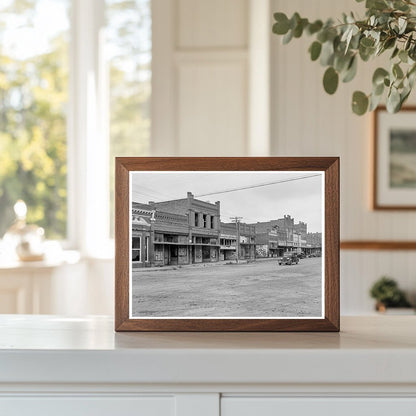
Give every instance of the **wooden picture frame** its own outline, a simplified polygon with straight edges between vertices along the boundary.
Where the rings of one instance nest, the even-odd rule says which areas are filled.
[[[395,114],[389,114],[384,106],[380,106],[373,113],[373,210],[399,210],[403,211],[416,209],[416,171],[413,167],[416,160],[416,114],[416,107],[409,106],[402,108],[400,112]]]
[[[116,157],[115,211],[115,331],[289,331],[339,331],[339,157],[246,157],[240,158],[220,157],[216,158],[184,157]],[[189,247],[189,260],[191,264],[191,251],[195,256],[192,261],[197,260],[198,244],[211,245],[211,260],[218,255],[227,256],[220,243],[230,245],[236,260],[231,265],[232,274],[237,266],[238,274],[244,274],[251,266],[254,279],[262,279],[254,274],[257,267],[266,267],[272,282],[276,281],[274,273],[285,275],[285,283],[290,281],[286,274],[306,269],[306,264],[320,264],[322,277],[318,275],[321,286],[320,315],[280,316],[271,311],[263,316],[233,316],[213,316],[212,309],[207,316],[197,313],[193,316],[146,315],[148,311],[137,309],[140,304],[131,292],[142,294],[145,286],[158,284],[157,288],[168,293],[170,282],[169,277],[175,273],[188,273],[192,266],[201,271],[204,265],[188,265],[183,267],[159,268],[164,270],[164,277],[159,277],[159,271],[156,267],[144,268],[150,258],[156,263],[156,249],[166,253],[176,253],[175,245],[181,244],[179,239],[164,243],[162,241],[170,241],[167,233],[159,237],[156,225],[161,217],[178,222],[189,220],[189,241],[183,241],[184,247]],[[202,220],[197,212],[183,214],[177,210],[170,214],[164,214],[173,202],[178,206],[178,200],[163,202],[144,202],[150,205],[131,200],[132,188],[141,187],[145,179],[156,180],[168,187],[162,180],[176,178],[181,174],[185,175],[186,183],[195,183],[192,178],[211,178],[223,180],[224,184],[230,186],[230,178],[245,180],[252,177],[258,179],[270,176],[275,182],[256,185],[250,182],[251,186],[236,188],[216,193],[230,200],[226,192],[234,192],[233,201],[237,204],[242,195],[248,195],[236,192],[247,188],[253,197],[257,194],[273,203],[277,200],[286,201],[284,191],[291,184],[293,197],[301,205],[308,200],[307,192],[299,191],[303,189],[314,189],[320,189],[321,206],[310,207],[310,212],[323,217],[321,243],[311,244],[307,244],[302,236],[306,229],[305,223],[300,222],[292,227],[292,235],[282,242],[279,236],[286,232],[277,225],[274,229],[265,231],[266,238],[276,235],[276,247],[273,241],[266,241],[265,247],[269,249],[268,258],[257,259],[260,237],[259,224],[244,224],[236,219],[237,237],[228,241],[222,229],[232,230],[229,225],[219,220],[220,202],[212,203],[195,198],[195,203],[211,209],[218,208],[218,214],[206,215]],[[218,264],[208,265],[212,277],[206,283],[216,290],[221,270],[226,270],[227,262],[218,260]],[[205,242],[197,236],[198,226],[202,229],[211,227],[218,240]],[[301,259],[299,264],[278,266],[278,261],[292,260],[307,254],[309,247],[309,258]],[[252,256],[254,246],[256,260],[252,262],[250,257],[241,267],[238,259],[241,258],[244,244],[245,256]],[[270,294],[271,298],[256,298],[262,307],[274,302],[274,297]],[[157,192],[155,187],[147,186],[144,198],[150,199]],[[150,241],[145,237],[133,237],[133,231],[142,230],[150,235]],[[284,256],[277,259],[272,257],[281,250],[280,245],[286,246]],[[194,203],[194,195],[188,191],[188,203]],[[140,283],[132,283],[132,274],[137,275]],[[270,191],[270,185],[279,186],[280,191]],[[322,257],[318,260],[319,254],[319,244],[321,245]],[[289,214],[285,219],[294,223]],[[250,289],[249,296],[258,292]],[[161,248],[156,244],[165,245],[170,248]],[[298,225],[305,228],[296,232]],[[261,190],[253,190],[257,187],[266,187]],[[133,305],[139,312],[132,312]],[[142,268],[132,270],[138,265]],[[157,260],[164,261],[163,256]],[[154,276],[149,274],[155,270]],[[244,231],[249,237],[243,236]],[[250,198],[246,199],[248,206]],[[182,182],[175,179],[176,183]],[[157,308],[159,303],[155,301]]]

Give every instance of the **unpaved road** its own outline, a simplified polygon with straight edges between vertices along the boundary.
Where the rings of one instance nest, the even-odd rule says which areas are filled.
[[[298,265],[278,266],[277,259],[238,264],[208,265],[204,267],[185,267],[171,270],[133,271],[132,280],[132,317],[301,317],[321,317],[322,293],[321,258],[301,259]]]

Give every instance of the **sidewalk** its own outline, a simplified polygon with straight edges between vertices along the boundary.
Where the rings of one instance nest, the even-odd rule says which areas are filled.
[[[272,261],[277,262],[277,258],[275,257],[273,258],[258,258],[251,260],[243,259],[245,260],[240,260],[237,264],[235,260],[227,260],[215,262],[187,264],[185,265],[174,265],[151,267],[133,268],[132,271],[135,272],[140,272],[165,271],[182,269],[191,269],[189,268],[199,269],[207,267],[213,267],[227,265],[244,265],[256,262],[263,262]]]

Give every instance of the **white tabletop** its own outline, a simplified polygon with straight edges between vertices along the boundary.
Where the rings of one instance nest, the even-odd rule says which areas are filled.
[[[2,315],[0,319],[0,382],[45,382],[177,383],[354,383],[358,381],[365,383],[416,383],[416,316],[391,316],[345,317],[341,320],[341,333],[114,333],[112,319],[105,317],[68,318],[55,316],[36,316]]]

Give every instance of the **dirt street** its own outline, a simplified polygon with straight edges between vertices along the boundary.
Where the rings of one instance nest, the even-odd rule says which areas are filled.
[[[322,279],[321,274],[321,258],[300,259],[299,265],[278,266],[277,259],[260,260],[253,263],[210,265],[203,267],[182,267],[175,270],[169,269],[132,271],[132,309],[133,317],[309,317],[321,316]]]

